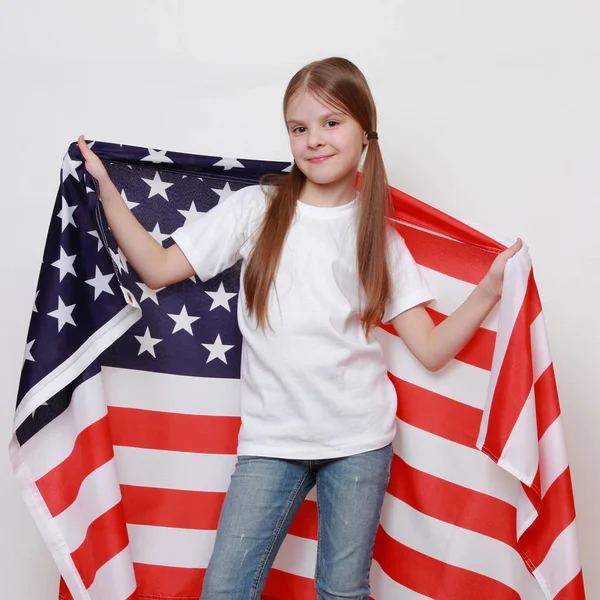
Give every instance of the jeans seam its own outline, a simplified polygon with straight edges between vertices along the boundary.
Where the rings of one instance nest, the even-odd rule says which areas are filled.
[[[320,540],[322,532],[321,514],[320,497],[320,486],[316,485],[317,505],[317,512],[318,518],[317,525],[318,529],[317,534],[317,554],[316,559],[315,578],[314,582],[316,587],[319,580],[319,565],[321,553],[321,545]]]
[[[274,533],[271,538],[270,544],[263,556],[258,569],[257,574],[253,582],[251,593],[250,600],[256,600],[257,585],[263,574],[265,566],[269,558],[276,540],[287,517],[288,516],[294,501],[301,487],[308,475],[308,471],[305,471],[303,477],[296,485],[290,496],[286,509],[279,521],[276,525]]]

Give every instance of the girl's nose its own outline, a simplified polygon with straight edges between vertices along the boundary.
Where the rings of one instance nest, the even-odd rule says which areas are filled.
[[[307,140],[308,138],[308,145],[311,147],[317,147],[323,143],[322,140],[320,132],[317,131],[309,134]]]

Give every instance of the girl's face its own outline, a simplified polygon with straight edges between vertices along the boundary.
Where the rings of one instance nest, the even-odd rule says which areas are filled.
[[[329,106],[322,104],[312,93],[301,89],[289,102],[286,113],[286,120],[292,153],[297,167],[313,182],[324,185],[334,183],[347,177],[353,182],[364,147],[367,142],[366,133],[355,119]],[[318,157],[329,157],[322,160],[310,160]]]

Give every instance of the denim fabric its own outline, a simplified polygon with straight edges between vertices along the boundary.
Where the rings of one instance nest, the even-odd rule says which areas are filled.
[[[315,460],[296,460],[254,456],[239,456],[221,512],[213,551],[205,576],[201,600],[259,600],[274,559],[300,505],[312,487],[316,484],[319,521],[315,583],[318,600],[367,600],[370,592],[369,577],[374,543],[389,478],[393,451],[391,443],[383,448],[345,457]]]

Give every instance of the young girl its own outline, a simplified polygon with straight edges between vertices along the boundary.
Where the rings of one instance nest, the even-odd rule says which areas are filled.
[[[381,322],[390,322],[413,354],[429,370],[439,370],[462,349],[500,298],[505,264],[521,247],[520,240],[500,255],[467,300],[441,324],[435,326],[424,307],[433,297],[404,241],[387,219],[393,212],[376,129],[376,110],[369,87],[360,69],[346,59],[335,57],[306,64],[290,81],[282,104],[294,162],[290,173],[264,177],[259,184],[243,188],[173,235],[175,243],[166,250],[150,236],[128,209],[101,162],[80,136],[78,142],[87,170],[98,180],[104,211],[118,245],[145,284],[155,289],[196,275],[205,282],[242,258],[238,319],[244,339],[241,367],[241,426],[238,443],[238,459],[222,509],[213,552],[205,576],[201,600],[258,600],[275,556],[302,501],[316,484],[318,515],[318,538],[315,582],[318,600],[366,600],[370,594],[369,577],[374,543],[390,472],[397,400],[378,341],[371,332]],[[358,165],[366,149],[360,191],[355,190]]]

